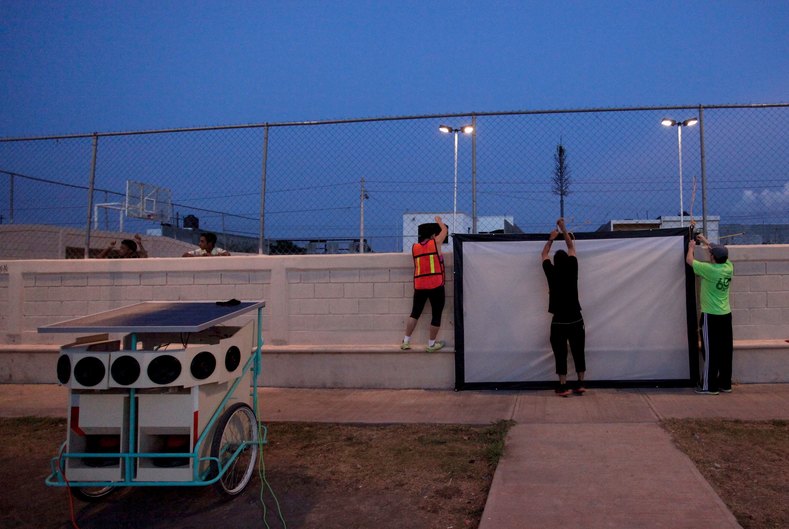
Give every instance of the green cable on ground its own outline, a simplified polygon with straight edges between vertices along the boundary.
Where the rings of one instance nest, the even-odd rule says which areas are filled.
[[[280,505],[275,493],[266,478],[265,464],[263,454],[263,448],[265,444],[263,441],[263,428],[259,419],[257,420],[259,450],[258,471],[261,482],[261,487],[259,499],[263,509],[263,521],[266,529],[270,529],[267,520],[267,508],[265,504],[264,498],[265,488],[268,488],[275,503],[278,515],[282,525],[283,529],[287,529],[287,524],[282,514]],[[258,410],[256,409],[255,414],[258,418]],[[259,406],[257,402],[255,403]]]

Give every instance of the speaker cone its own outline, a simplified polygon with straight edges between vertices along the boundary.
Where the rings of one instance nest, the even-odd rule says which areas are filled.
[[[98,384],[104,379],[106,372],[103,362],[97,358],[93,357],[84,357],[77,362],[74,368],[74,377],[77,382],[83,386],[88,387],[92,387]]]
[[[227,371],[232,373],[239,365],[241,356],[239,348],[236,346],[231,346],[227,351],[225,357],[225,366]]]
[[[70,379],[71,373],[71,361],[69,356],[64,354],[59,357],[57,363],[57,377],[60,384],[67,384]]]
[[[113,361],[110,369],[112,378],[118,384],[127,386],[132,384],[138,380],[141,370],[139,362],[136,359],[129,355],[124,355]]]
[[[199,380],[204,380],[214,373],[216,366],[216,360],[213,354],[208,351],[203,351],[199,353],[191,360],[190,371],[193,377]]]
[[[177,358],[171,355],[163,355],[152,360],[148,366],[147,373],[150,380],[157,384],[162,385],[170,384],[180,376],[181,370],[181,365]]]

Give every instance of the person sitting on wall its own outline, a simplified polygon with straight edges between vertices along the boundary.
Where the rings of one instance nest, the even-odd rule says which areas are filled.
[[[120,246],[116,248],[116,240],[110,241],[109,245],[98,254],[96,258],[107,258],[111,259],[122,258],[147,258],[148,254],[143,245],[140,234],[134,234],[134,240],[128,239],[121,240]]]
[[[210,232],[201,233],[199,244],[199,248],[184,253],[182,257],[199,257],[222,256],[230,256],[229,252],[221,248],[215,246],[217,238],[215,234]]]

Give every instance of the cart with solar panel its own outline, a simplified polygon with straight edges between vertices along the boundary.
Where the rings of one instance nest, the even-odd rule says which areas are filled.
[[[234,496],[242,492],[251,479],[260,448],[266,441],[266,430],[257,421],[257,389],[262,342],[261,330],[263,301],[233,301],[225,302],[144,302],[38,328],[38,332],[80,335],[75,341],[61,347],[57,365],[58,382],[69,388],[67,436],[52,464],[52,470],[45,483],[50,486],[69,486],[76,496],[88,501],[100,499],[120,487],[147,486],[212,486],[223,495]],[[256,309],[257,319],[250,317]]]

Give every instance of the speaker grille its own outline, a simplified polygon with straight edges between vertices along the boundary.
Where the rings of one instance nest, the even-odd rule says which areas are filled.
[[[190,369],[193,378],[200,380],[204,380],[213,374],[216,368],[216,360],[213,354],[208,351],[203,351],[194,356],[191,362]]]
[[[97,385],[104,379],[106,372],[103,362],[97,358],[93,357],[86,357],[78,360],[74,368],[74,379],[80,384],[85,387],[92,387]]]
[[[124,355],[114,360],[110,369],[112,379],[118,384],[126,386],[133,384],[138,380],[141,372],[141,368],[139,363],[136,359],[129,355]]]
[[[162,385],[170,384],[180,376],[182,367],[178,359],[170,355],[162,355],[152,360],[148,366],[147,373],[150,380],[157,384]]]
[[[58,358],[57,365],[57,377],[60,384],[66,384],[69,382],[71,375],[71,361],[69,355],[62,355]]]
[[[241,356],[239,348],[236,346],[232,346],[228,348],[225,357],[225,366],[227,371],[232,373],[239,365]]]

